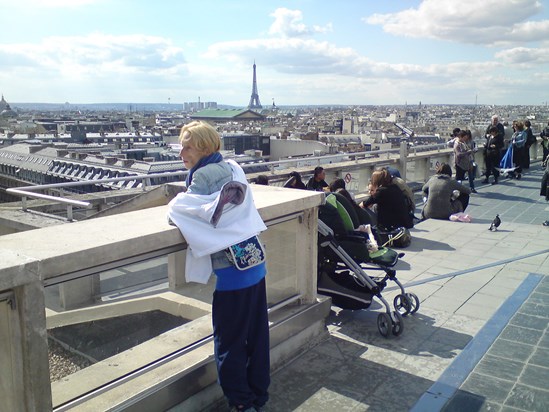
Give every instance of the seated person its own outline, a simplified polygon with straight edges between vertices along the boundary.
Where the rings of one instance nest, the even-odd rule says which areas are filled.
[[[464,211],[468,206],[471,190],[452,178],[452,170],[449,164],[442,163],[437,169],[436,174],[429,179],[424,185],[422,189],[424,196],[428,197],[422,213],[424,219],[432,218],[437,219],[449,219],[450,215]],[[458,190],[459,194],[457,199],[453,193]]]
[[[325,179],[325,173],[323,167],[317,166],[314,170],[314,174],[307,183],[306,188],[310,190],[319,191],[327,191],[329,188],[329,186],[324,179]]]
[[[337,178],[329,184],[329,191],[333,193],[337,191],[339,189],[346,189],[346,184],[343,178]]]
[[[406,197],[399,187],[392,182],[392,177],[386,168],[374,171],[371,177],[370,190],[370,196],[367,200],[363,202],[362,207],[367,208],[373,205],[377,205],[377,223],[378,228],[386,229],[402,227],[409,228],[413,228],[413,219],[409,213]]]
[[[392,176],[392,182],[402,191],[405,196],[406,201],[408,209],[408,212],[413,220],[418,218],[415,217],[415,205],[413,191],[406,183],[402,178],[396,176]]]
[[[302,180],[301,175],[296,171],[294,171],[289,174],[289,178],[283,186],[283,187],[288,188],[302,189],[306,189],[306,187]]]
[[[255,180],[255,184],[262,185],[269,185],[269,181],[267,176],[265,175],[258,175],[256,179]]]

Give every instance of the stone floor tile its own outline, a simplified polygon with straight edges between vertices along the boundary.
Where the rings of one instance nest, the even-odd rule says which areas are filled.
[[[531,329],[526,328],[519,326],[509,325],[505,327],[500,336],[500,338],[516,342],[523,343],[531,345],[536,345],[539,341],[543,335],[542,331]]]
[[[477,365],[474,370],[475,373],[488,377],[496,377],[502,380],[508,381],[512,383],[517,380],[525,366],[524,362],[493,356],[486,354]]]
[[[517,384],[511,391],[507,399],[504,404],[504,406],[509,406],[529,411],[549,411],[549,391],[546,391],[524,385]]]
[[[519,379],[520,383],[525,385],[530,386],[549,391],[549,375],[549,368],[528,364]],[[548,393],[549,398],[549,392]]]
[[[535,316],[533,316],[518,312],[513,317],[509,322],[511,325],[515,325],[540,331],[546,330],[548,323],[547,319]]]
[[[489,355],[495,356],[505,359],[503,360],[512,359],[518,361],[525,362],[533,351],[533,346],[514,342],[501,339],[497,339],[487,353]]]
[[[549,305],[540,304],[536,303],[530,303],[527,302],[520,308],[519,312],[535,316],[543,317],[544,318],[549,319]]]
[[[542,348],[538,347],[535,351],[532,356],[528,361],[529,365],[530,364],[546,367],[544,368],[549,368],[549,349]]]
[[[492,402],[503,404],[514,384],[514,381],[508,381],[494,377],[499,375],[495,372],[490,376],[473,372],[468,377],[460,389],[472,393],[479,395]]]

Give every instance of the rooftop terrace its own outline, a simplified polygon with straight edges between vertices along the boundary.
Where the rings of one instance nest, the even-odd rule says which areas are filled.
[[[540,224],[549,218],[549,205],[538,195],[542,172],[538,162],[519,180],[503,180],[500,185],[476,187],[479,193],[472,196],[468,211],[474,219],[470,224],[428,219],[412,228],[413,242],[397,266],[399,279],[422,300],[419,312],[405,318],[405,332],[397,338],[385,339],[378,332],[375,319],[382,306],[373,304],[369,310],[350,312],[333,307],[326,321],[329,335],[274,374],[267,411],[455,411],[547,411],[549,407],[549,229]],[[499,213],[503,222],[497,232],[488,231],[491,220]]]
[[[540,224],[549,217],[549,208],[538,192],[542,172],[537,162],[518,180],[504,180],[497,186],[479,186],[468,207],[473,223],[430,220],[419,223],[412,231],[414,240],[397,266],[399,279],[422,300],[419,312],[405,318],[403,335],[389,339],[380,337],[375,320],[382,306],[375,303],[366,311],[341,311],[316,293],[315,210],[321,200],[318,194],[272,187],[254,187],[260,211],[269,228],[264,237],[270,254],[268,279],[273,361],[271,396],[266,411],[403,410],[519,410],[536,411],[549,410],[549,330],[549,286],[549,229]],[[52,401],[55,410],[154,410],[187,411],[224,411],[212,366],[209,315],[212,285],[189,287],[183,281],[185,245],[178,231],[166,224],[163,206],[104,218],[0,236],[0,347],[0,391],[6,391],[3,404],[10,410],[41,410]],[[97,320],[159,308],[172,316],[182,315],[186,323],[151,340],[50,384],[48,377],[46,332],[86,319]],[[496,212],[504,221],[496,233],[487,230]],[[140,372],[114,385],[121,371],[131,375],[136,369]],[[383,294],[390,302],[397,291],[389,286]],[[184,392],[187,399],[174,407],[176,395]],[[151,367],[149,355],[163,360],[161,364]],[[416,174],[422,161],[428,172],[428,158],[416,161]],[[179,359],[170,359],[179,350]],[[73,400],[84,394],[81,403]]]

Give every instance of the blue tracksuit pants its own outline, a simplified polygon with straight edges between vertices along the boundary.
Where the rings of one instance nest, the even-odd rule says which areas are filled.
[[[265,279],[263,278],[259,283],[242,289],[225,291],[215,291],[213,298],[212,316],[213,324],[215,357],[220,385],[231,406],[244,406],[245,409],[254,406],[263,406],[268,400],[268,387],[270,383],[269,330],[267,310]]]

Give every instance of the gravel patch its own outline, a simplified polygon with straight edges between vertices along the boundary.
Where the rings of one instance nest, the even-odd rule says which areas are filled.
[[[91,361],[66,349],[54,340],[50,339],[48,340],[49,350],[49,357],[50,379],[51,382],[57,381],[82,369],[92,365]]]

